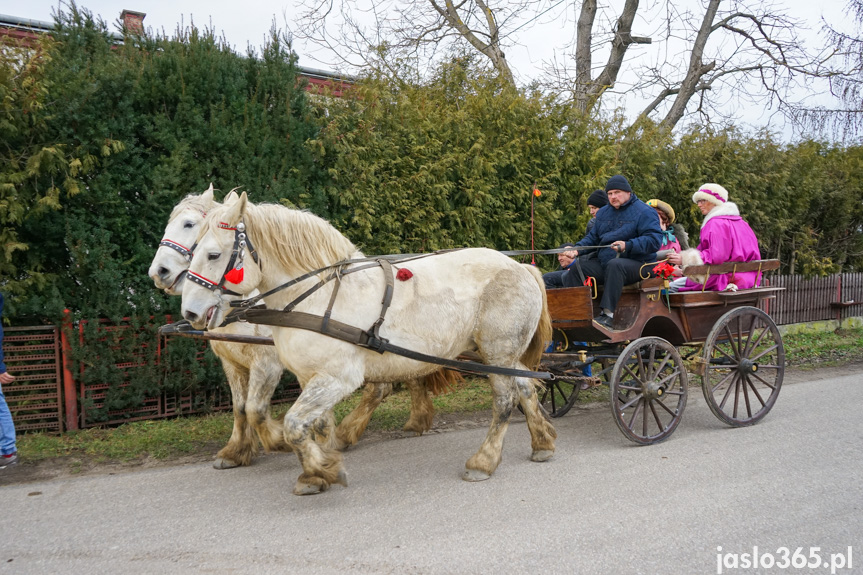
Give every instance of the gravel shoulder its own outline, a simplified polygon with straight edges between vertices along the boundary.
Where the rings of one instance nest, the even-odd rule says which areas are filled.
[[[219,441],[202,445],[195,453],[168,459],[157,459],[148,457],[131,461],[103,461],[96,457],[76,456],[54,458],[35,462],[28,462],[25,455],[19,464],[0,470],[0,485],[18,484],[89,475],[110,475],[151,468],[201,463],[213,460],[215,453],[223,446]],[[845,364],[833,366],[794,367],[786,369],[783,385],[820,381],[829,378],[863,373],[863,361],[854,361]],[[436,434],[488,426],[491,418],[490,410],[477,412],[436,414],[434,426],[428,433]],[[413,433],[400,431],[369,430],[362,438],[361,442],[393,441],[413,436]],[[604,402],[581,406],[588,409],[607,408]],[[522,416],[516,412],[516,420]]]

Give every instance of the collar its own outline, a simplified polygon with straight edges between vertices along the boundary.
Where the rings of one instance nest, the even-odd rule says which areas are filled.
[[[728,202],[716,207],[709,212],[705,216],[701,226],[703,228],[706,223],[712,218],[726,216],[740,216],[737,205],[733,202]]]

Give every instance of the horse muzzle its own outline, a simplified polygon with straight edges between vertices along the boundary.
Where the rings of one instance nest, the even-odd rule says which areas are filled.
[[[213,329],[219,327],[223,315],[218,305],[213,305],[205,310],[199,312],[188,309],[183,310],[183,317],[196,329]]]

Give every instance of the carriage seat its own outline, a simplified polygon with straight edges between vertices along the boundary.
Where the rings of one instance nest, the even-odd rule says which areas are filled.
[[[731,262],[714,265],[703,264],[695,266],[683,266],[683,276],[714,275],[729,273],[759,271],[765,272],[775,270],[780,267],[780,262],[776,259],[756,260],[748,262]],[[623,292],[654,291],[664,287],[664,279],[653,277],[625,286]],[[760,290],[773,291],[775,288],[753,287],[744,291]],[[733,293],[728,291],[728,298]]]

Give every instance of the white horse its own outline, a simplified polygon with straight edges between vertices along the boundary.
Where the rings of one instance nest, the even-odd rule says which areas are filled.
[[[234,418],[233,430],[229,443],[218,452],[214,465],[215,469],[227,469],[250,464],[258,449],[255,432],[266,451],[290,451],[291,447],[285,442],[281,424],[270,417],[270,400],[283,372],[283,367],[274,348],[270,346],[210,340],[211,348],[222,364],[231,390]],[[180,295],[194,246],[206,214],[216,206],[212,185],[203,194],[186,196],[172,211],[161,242],[148,272],[157,287],[172,295]],[[333,436],[326,426],[319,426],[318,432],[333,447],[342,448],[355,444],[366,428],[375,409],[393,391],[390,384],[367,385],[358,408],[345,417]],[[412,397],[411,415],[404,429],[420,435],[431,428],[434,410],[430,395],[446,388],[453,380],[453,372],[437,372],[423,381],[407,381]],[[246,336],[272,337],[270,327],[242,322],[236,322],[211,330],[216,333]],[[225,198],[226,203],[238,198],[233,192]],[[332,423],[328,415],[324,423]]]
[[[380,318],[386,285],[382,267],[347,274],[357,263],[345,268],[340,282],[329,281],[296,304],[295,299],[327,274],[319,274],[269,294],[265,293],[312,271],[349,259],[363,257],[353,244],[323,219],[305,212],[274,205],[254,206],[243,194],[238,201],[210,211],[188,271],[193,280],[184,282],[182,314],[195,328],[216,328],[223,320],[228,299],[217,286],[232,278],[230,289],[241,293],[260,290],[269,309],[281,309],[294,301],[296,311],[318,316],[329,315],[330,321],[366,329]],[[535,268],[518,263],[491,249],[464,249],[398,263],[391,301],[378,333],[381,338],[419,353],[451,359],[466,351],[475,351],[486,364],[522,370],[535,367],[552,332],[541,274]],[[284,418],[285,439],[295,450],[303,469],[294,489],[295,494],[319,493],[335,483],[348,485],[340,453],[311,440],[312,423],[365,382],[388,382],[433,373],[438,366],[390,353],[381,353],[312,331],[290,327],[275,327],[273,333],[280,361],[298,377],[303,391]],[[472,482],[489,478],[500,462],[503,439],[511,412],[519,400],[525,413],[532,440],[532,461],[545,461],[553,455],[556,433],[538,406],[534,379],[492,373],[488,376],[494,396],[492,424],[480,449],[468,460],[463,478]],[[335,285],[341,286],[333,299]]]

